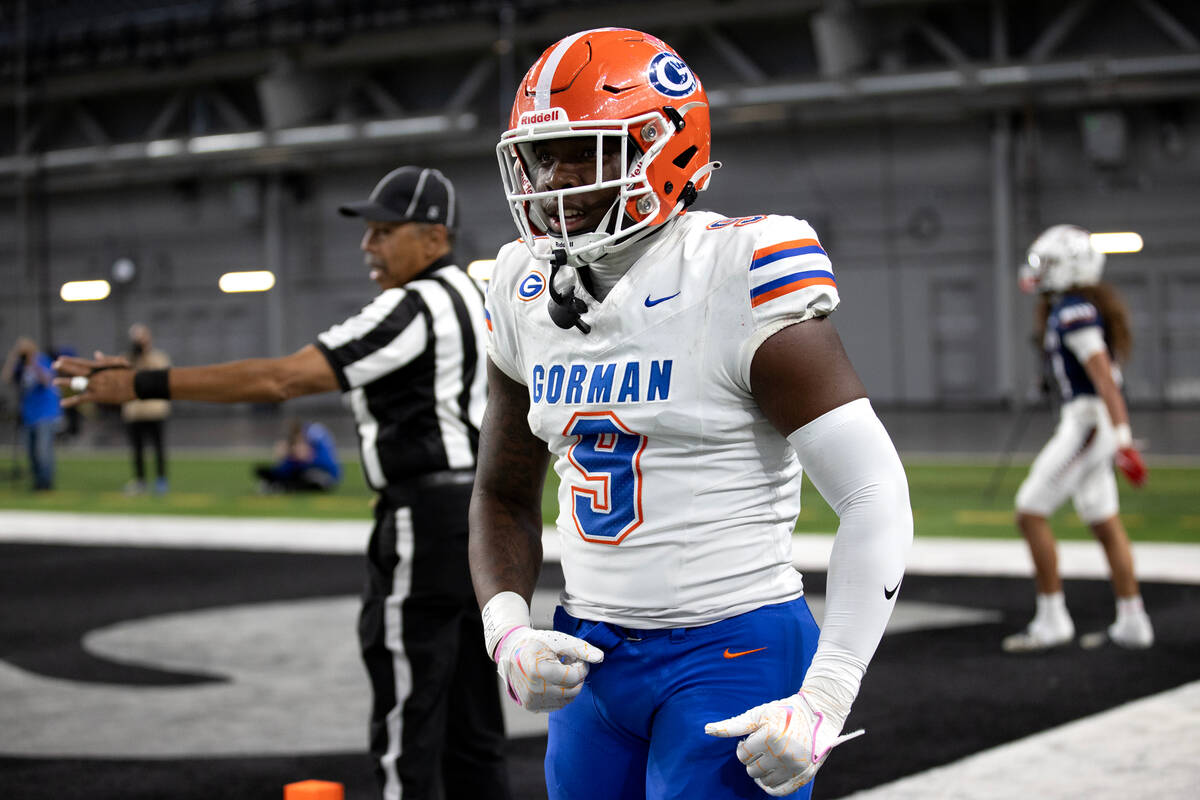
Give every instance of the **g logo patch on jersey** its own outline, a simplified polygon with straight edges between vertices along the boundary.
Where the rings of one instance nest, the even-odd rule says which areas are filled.
[[[539,272],[535,270],[525,276],[521,281],[518,287],[518,294],[522,301],[532,301],[541,295],[546,287],[546,278]]]
[[[692,94],[698,87],[698,82],[690,69],[676,54],[663,52],[656,55],[651,61],[648,68],[649,83],[660,93],[671,98],[680,98]]]

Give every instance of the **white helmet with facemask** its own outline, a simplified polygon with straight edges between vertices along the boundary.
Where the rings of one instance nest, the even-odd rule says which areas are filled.
[[[1029,292],[1061,292],[1073,287],[1088,286],[1099,283],[1105,261],[1105,255],[1096,249],[1092,243],[1090,231],[1074,225],[1061,224],[1050,227],[1036,238],[1029,248],[1026,263],[1021,266],[1019,280],[1022,290]]]

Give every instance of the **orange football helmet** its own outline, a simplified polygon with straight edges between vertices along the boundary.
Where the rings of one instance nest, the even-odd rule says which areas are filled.
[[[565,251],[567,262],[579,267],[633,243],[683,212],[707,186],[711,172],[721,165],[710,161],[709,100],[699,80],[670,46],[653,36],[632,29],[604,28],[574,33],[551,46],[535,61],[518,88],[508,128],[496,148],[505,190],[518,231],[537,258],[548,257],[546,235],[551,249]],[[595,136],[596,169],[594,183],[539,191],[531,179],[535,145],[551,140]],[[567,233],[565,196],[619,188],[611,209],[594,231]],[[620,176],[604,175],[603,160],[605,154],[620,153]],[[557,234],[549,223],[557,206]]]

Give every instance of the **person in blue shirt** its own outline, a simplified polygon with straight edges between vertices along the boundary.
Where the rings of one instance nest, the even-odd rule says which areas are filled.
[[[1093,246],[1090,232],[1073,225],[1054,225],[1032,243],[1020,279],[1022,290],[1039,293],[1036,333],[1062,399],[1060,422],[1034,462],[1016,497],[1017,526],[1028,544],[1035,569],[1036,607],[1034,618],[1024,630],[1006,637],[1001,644],[1009,652],[1041,651],[1073,642],[1076,629],[1067,608],[1057,562],[1056,541],[1048,518],[1069,498],[1079,516],[1104,548],[1116,602],[1116,619],[1105,631],[1080,638],[1080,645],[1089,646],[1109,641],[1121,647],[1138,649],[1152,646],[1155,635],[1140,594],[1129,537],[1119,515],[1118,491],[1113,463],[1136,488],[1146,483],[1147,469],[1132,439],[1128,411],[1122,395],[1119,363],[1129,355],[1132,344],[1129,314],[1113,286],[1099,281],[1106,257]]]
[[[341,468],[337,457],[335,441],[330,431],[319,423],[302,424],[295,419],[288,423],[288,435],[276,446],[277,462],[273,464],[256,466],[255,473],[262,483],[261,488],[266,492],[327,491],[335,487],[341,480]]]
[[[27,450],[33,478],[32,488],[37,491],[54,489],[55,469],[54,441],[62,419],[59,390],[53,384],[54,373],[51,357],[40,350],[34,340],[23,336],[18,339],[8,353],[2,371],[4,379],[18,386],[20,397],[20,420],[22,435]]]

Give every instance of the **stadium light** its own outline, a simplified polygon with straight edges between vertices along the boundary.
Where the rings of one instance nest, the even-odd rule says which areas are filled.
[[[1143,238],[1135,232],[1109,232],[1105,233],[1091,233],[1091,243],[1097,251],[1105,253],[1133,253],[1140,252],[1143,247]]]
[[[350,140],[355,134],[355,126],[346,123],[328,125],[299,127],[278,130],[275,134],[275,143],[281,145],[298,145],[321,144]]]
[[[182,154],[185,150],[185,144],[183,140],[177,139],[164,139],[149,141],[145,146],[145,153],[147,157],[153,158],[172,157]]]
[[[467,269],[468,274],[477,281],[484,282],[490,280],[496,261],[495,259],[483,259],[470,262]]]
[[[119,284],[127,284],[133,281],[137,274],[137,267],[135,262],[129,257],[119,257],[113,263],[110,269],[113,280]]]
[[[108,280],[94,280],[70,281],[63,284],[60,290],[60,298],[67,302],[96,301],[107,298],[112,290]]]
[[[474,130],[477,123],[476,115],[469,113],[463,113],[455,115],[433,115],[379,120],[368,122],[363,125],[363,136],[371,139],[380,138],[403,137],[445,132],[452,130],[467,131]]]
[[[218,284],[221,291],[227,293],[254,292],[269,291],[275,284],[275,276],[270,270],[253,270],[224,273],[219,279]]]
[[[194,137],[187,142],[187,150],[192,153],[205,153],[252,149],[263,147],[266,143],[266,135],[260,131],[247,131],[249,132],[206,135]]]

